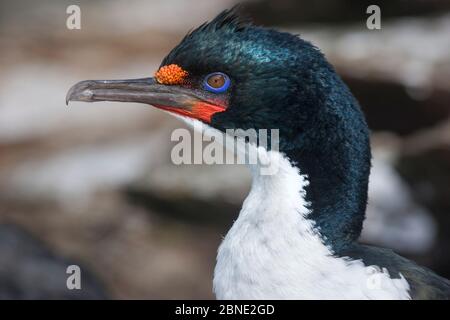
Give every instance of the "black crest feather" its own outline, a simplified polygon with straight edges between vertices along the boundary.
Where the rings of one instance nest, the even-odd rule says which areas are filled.
[[[191,34],[196,32],[209,31],[215,31],[225,29],[232,32],[239,32],[244,30],[252,24],[252,20],[242,14],[242,4],[237,4],[231,8],[223,11],[219,14],[212,20],[210,22],[206,22],[191,32]]]

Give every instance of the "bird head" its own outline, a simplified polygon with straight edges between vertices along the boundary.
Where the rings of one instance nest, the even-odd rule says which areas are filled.
[[[223,131],[227,129],[280,129],[286,142],[298,138],[298,134],[307,129],[307,125],[320,110],[318,101],[325,99],[327,87],[326,75],[335,73],[317,48],[294,35],[256,26],[244,20],[232,9],[223,12],[210,22],[202,25],[185,36],[183,40],[164,58],[154,77],[123,80],[88,80],[77,83],[68,92],[66,101],[113,101],[145,103],[177,115],[198,120],[209,126]]]

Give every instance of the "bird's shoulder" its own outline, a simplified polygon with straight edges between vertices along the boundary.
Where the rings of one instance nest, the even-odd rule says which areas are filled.
[[[392,278],[399,278],[402,276],[406,279],[410,287],[410,294],[412,299],[450,299],[450,281],[438,275],[428,268],[420,266],[414,262],[399,255],[390,249],[373,246],[359,244],[355,244],[342,250],[338,256],[348,257],[355,260],[358,259],[362,260],[365,265],[375,265],[381,268],[386,268]]]

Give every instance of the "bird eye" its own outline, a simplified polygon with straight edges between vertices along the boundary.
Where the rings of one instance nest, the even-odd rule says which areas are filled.
[[[221,93],[226,91],[228,88],[230,84],[230,79],[226,74],[218,72],[217,72],[207,75],[204,81],[204,85],[205,89],[211,92],[217,93]]]

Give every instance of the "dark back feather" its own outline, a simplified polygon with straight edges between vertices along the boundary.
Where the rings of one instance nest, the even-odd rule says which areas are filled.
[[[410,294],[412,299],[419,300],[446,300],[450,299],[450,281],[438,275],[428,268],[422,267],[411,261],[396,254],[393,250],[372,246],[356,244],[341,252],[341,256],[347,256],[354,260],[361,259],[366,266],[375,265],[382,268],[386,268],[389,272],[392,278],[400,278],[402,276],[406,279],[410,286]]]

